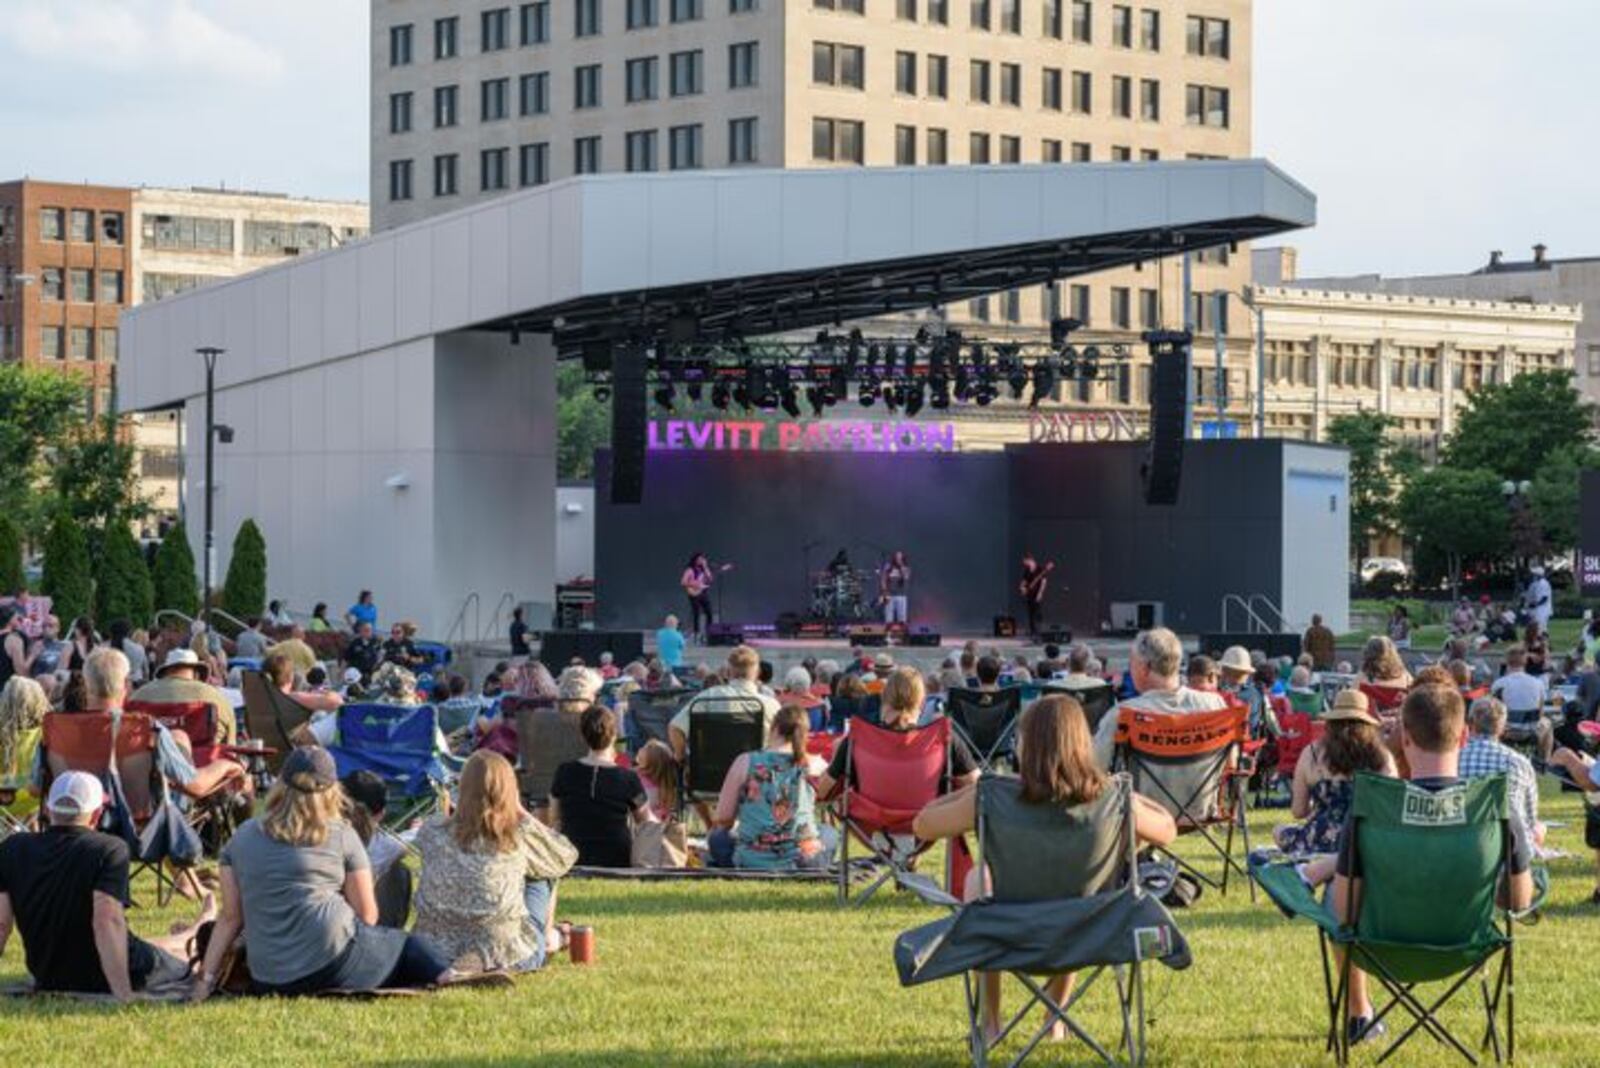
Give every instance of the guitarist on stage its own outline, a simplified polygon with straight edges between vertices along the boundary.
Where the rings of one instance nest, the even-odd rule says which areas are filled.
[[[1035,637],[1040,633],[1043,603],[1048,583],[1048,577],[1055,565],[1054,561],[1041,565],[1031,553],[1026,553],[1022,559],[1022,579],[1019,585],[1019,591],[1023,597],[1027,613],[1028,629],[1030,637]]]
[[[724,564],[714,569],[703,552],[696,552],[690,558],[679,582],[688,597],[691,608],[691,633],[703,643],[713,619],[713,610],[710,589],[714,582],[716,574],[732,570],[732,564]]]

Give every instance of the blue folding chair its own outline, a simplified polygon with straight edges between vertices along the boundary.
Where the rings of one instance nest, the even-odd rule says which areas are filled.
[[[405,706],[374,704],[349,704],[337,711],[336,743],[329,748],[341,777],[362,769],[376,773],[386,784],[388,800],[383,822],[386,827],[401,827],[436,810],[451,778],[438,752],[437,710],[432,706]]]
[[[414,669],[415,673],[436,676],[452,662],[452,654],[450,648],[442,643],[427,641],[419,641],[414,643],[417,653],[426,659]]]

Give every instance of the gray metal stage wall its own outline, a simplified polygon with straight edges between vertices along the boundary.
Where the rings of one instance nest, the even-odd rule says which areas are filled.
[[[1056,562],[1044,616],[1082,633],[1096,633],[1114,601],[1162,601],[1168,625],[1187,632],[1218,629],[1223,594],[1262,594],[1284,605],[1284,575],[1305,567],[1334,569],[1342,581],[1345,559],[1297,561],[1285,569],[1285,489],[1290,453],[1308,446],[1270,440],[1187,442],[1179,501],[1169,508],[1145,505],[1139,474],[1143,443],[1014,445],[1003,453],[905,454],[786,452],[650,452],[642,504],[610,505],[607,455],[597,456],[596,557],[600,626],[652,628],[668,610],[683,615],[687,607],[676,580],[695,549],[738,566],[722,583],[722,619],[770,624],[780,612],[806,609],[806,567],[819,568],[842,546],[859,566],[872,566],[890,549],[904,548],[915,571],[910,603],[912,620],[948,633],[988,633],[996,613],[1024,615],[1017,589],[1022,551]],[[1339,619],[1344,610],[1330,605],[1318,608]],[[1312,455],[1333,456],[1334,451],[1310,447]],[[1344,536],[1327,525],[1333,545]]]

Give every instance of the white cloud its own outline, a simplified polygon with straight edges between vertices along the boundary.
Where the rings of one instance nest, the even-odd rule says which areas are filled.
[[[8,18],[0,23],[0,41],[8,40],[15,51],[40,62],[90,66],[118,73],[196,73],[239,81],[262,82],[275,80],[285,72],[286,63],[274,50],[230,28],[188,0],[8,0]]]

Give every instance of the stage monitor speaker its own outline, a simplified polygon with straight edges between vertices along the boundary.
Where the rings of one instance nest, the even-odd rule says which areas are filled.
[[[744,635],[742,630],[738,625],[714,623],[707,630],[707,642],[708,646],[729,647],[737,646],[743,643]]]
[[[599,663],[601,653],[610,652],[619,666],[643,658],[643,637],[638,631],[553,630],[543,633],[537,658],[557,676],[575,658],[581,658],[585,664],[593,666]]]
[[[905,645],[913,647],[938,647],[941,643],[941,635],[926,626],[919,626],[905,636]]]
[[[786,639],[796,638],[799,634],[803,620],[799,613],[793,612],[783,612],[775,620],[774,629],[778,637]]]
[[[852,645],[867,647],[879,647],[888,645],[888,627],[880,622],[871,624],[854,624],[847,628],[847,637]]]
[[[997,638],[1012,638],[1016,636],[1017,630],[1016,621],[1014,617],[1007,615],[995,616],[993,622],[993,636]]]
[[[1152,372],[1148,445],[1141,472],[1146,503],[1154,505],[1176,505],[1179,490],[1183,455],[1191,340],[1187,332],[1153,332],[1144,335],[1152,356]]]
[[[611,452],[611,504],[641,504],[645,472],[647,425],[646,352],[641,346],[627,345],[616,348],[613,354]]]
[[[1046,625],[1040,635],[1040,643],[1046,645],[1055,645],[1062,646],[1069,645],[1072,641],[1072,631],[1060,625]]]

